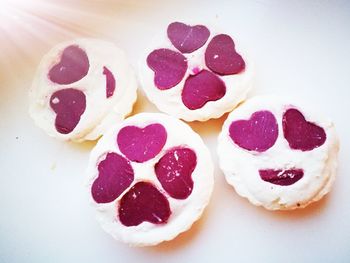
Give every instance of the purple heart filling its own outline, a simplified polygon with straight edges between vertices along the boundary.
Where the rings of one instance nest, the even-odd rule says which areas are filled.
[[[250,151],[264,152],[270,148],[274,145],[278,137],[278,125],[275,116],[269,111],[258,111],[252,114],[249,120],[240,120],[232,122],[229,128],[229,134],[234,143],[243,148]]]
[[[129,160],[141,163],[149,160],[155,157],[162,149],[166,142],[167,138],[167,134],[166,130],[163,125],[156,123],[148,125],[144,128],[140,128],[135,126],[126,126],[120,130],[117,136],[117,143],[120,150]]]
[[[169,39],[172,43],[180,52],[185,53],[191,53],[204,45],[209,37],[210,33],[208,29],[204,25],[189,26],[183,23],[177,22],[173,22],[168,26],[167,30],[167,34]]]
[[[188,109],[193,110],[199,109],[203,107],[207,102],[212,101],[216,101],[222,98],[226,93],[226,87],[224,82],[217,76],[211,72],[206,70],[201,70],[198,74],[194,75],[188,77],[185,82],[184,87],[181,94],[183,103]]]
[[[67,134],[73,131],[79,122],[82,115],[85,111],[86,107],[86,99],[85,94],[81,91],[77,89],[71,88],[66,89],[62,89],[55,92],[51,95],[50,101],[50,105],[56,114],[55,125],[57,131],[62,134]]]
[[[293,184],[300,180],[303,177],[304,173],[302,169],[296,169],[280,170],[266,169],[264,170],[259,170],[259,172],[261,179],[267,182],[278,185],[284,186],[288,186]]]
[[[283,128],[284,136],[289,144],[290,148],[303,151],[310,151],[324,144],[326,140],[326,134],[323,128],[313,123],[307,121],[301,112],[296,109],[288,109],[283,116]]]
[[[197,161],[196,155],[194,151],[188,148],[177,148],[169,151],[161,158],[155,166],[155,172],[159,181],[166,192],[172,197],[176,199],[185,199],[192,193],[193,187],[192,173],[196,167]]]
[[[207,67],[217,74],[222,75],[228,75],[237,74],[241,72],[245,69],[245,63],[241,55],[236,52],[234,42],[230,36],[223,34],[221,34],[214,37],[209,43],[205,52],[205,60]]]
[[[106,79],[106,98],[113,96],[115,89],[115,79],[113,74],[107,67],[103,67],[103,74],[105,75]]]
[[[76,45],[72,45],[65,48],[62,53],[60,61],[49,70],[48,76],[51,81],[58,84],[71,84],[81,79],[86,76],[89,70],[89,60],[85,51]]]
[[[98,176],[92,185],[91,192],[93,199],[98,203],[108,203],[113,201],[121,195],[130,185],[134,179],[134,173],[129,161],[120,155],[115,153],[108,153],[105,159],[101,161],[98,165]]]
[[[150,53],[147,58],[147,65],[153,70],[155,74],[154,81],[155,84],[158,89],[163,90],[169,89],[175,86],[180,83],[184,76],[187,70],[187,60],[181,53],[177,52],[167,49],[157,49]]]
[[[150,183],[146,182],[138,182],[123,196],[120,202],[118,212],[120,221],[123,225],[128,227],[132,226],[136,226],[144,222],[149,222],[155,224],[162,224],[166,223],[171,213],[169,203],[165,196],[154,186]]]

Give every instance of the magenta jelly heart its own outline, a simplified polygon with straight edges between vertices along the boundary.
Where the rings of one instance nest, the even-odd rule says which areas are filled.
[[[147,63],[149,67],[153,70],[155,74],[154,81],[155,84],[158,89],[163,90],[169,89],[175,86],[180,83],[184,76],[187,70],[187,61],[185,57],[181,53],[177,52],[167,49],[157,49],[150,53],[147,58]]]
[[[101,161],[98,165],[98,176],[96,180],[92,183],[91,193],[94,200],[98,203],[108,203],[113,201],[121,195],[130,185],[134,179],[134,173],[129,161],[120,155],[115,153],[108,153],[105,159]]]
[[[191,26],[178,22],[173,22],[168,26],[167,30],[167,34],[169,39],[172,43],[180,52],[185,53],[190,53],[198,49],[204,45],[208,39],[210,34],[209,30],[205,26],[201,25]]]
[[[106,97],[108,98],[112,96],[113,96],[115,89],[115,79],[113,74],[107,67],[103,67],[103,74],[105,75],[106,79]]]
[[[264,170],[259,170],[259,172],[261,179],[267,182],[278,185],[284,186],[288,186],[293,184],[300,180],[303,177],[304,173],[302,169],[296,169],[280,170],[266,169]]]
[[[301,112],[296,109],[288,109],[283,116],[283,128],[284,136],[288,142],[290,147],[294,149],[305,151],[310,151],[324,144],[326,140],[326,134],[323,128],[320,127],[313,123],[307,121]]]
[[[177,148],[169,151],[159,160],[155,167],[155,172],[159,181],[166,192],[172,197],[176,199],[185,199],[192,193],[193,187],[192,173],[196,167],[197,161],[196,155],[194,151],[188,148]]]
[[[48,74],[49,79],[53,82],[59,84],[71,84],[81,79],[87,75],[89,68],[89,60],[85,51],[76,45],[72,45],[65,48],[61,56],[60,62],[53,66],[50,70]]]
[[[85,111],[86,107],[86,99],[85,95],[82,91],[72,88],[68,88],[66,89],[62,89],[55,92],[51,95],[50,101],[50,105],[56,114],[55,125],[56,129],[59,133],[66,134],[72,132],[79,122],[82,115]]]
[[[223,34],[221,34],[214,37],[209,43],[205,52],[205,60],[207,67],[217,74],[222,75],[228,75],[237,74],[241,72],[245,69],[245,63],[241,55],[236,52],[234,42],[230,36]]]
[[[229,128],[229,134],[234,143],[243,148],[250,151],[254,151],[263,152],[267,150],[272,147],[275,143],[278,137],[278,125],[275,116],[269,111],[258,111],[252,114],[250,120],[240,120],[232,122]]]
[[[137,182],[122,198],[118,210],[119,214],[119,218],[122,224],[126,226],[136,226],[144,222],[149,222],[155,224],[161,224],[166,223],[171,213],[169,203],[165,196],[155,187],[151,183],[145,182]]]
[[[217,76],[211,72],[206,70],[201,70],[198,74],[194,75],[188,77],[185,82],[184,87],[181,94],[183,103],[188,109],[193,110],[199,109],[203,107],[207,102],[212,101],[216,101],[222,98],[226,93],[226,87],[224,82]]]
[[[167,138],[167,133],[163,125],[157,123],[155,124],[150,124],[144,128],[140,128],[135,126],[127,126],[121,129],[118,134],[117,139],[117,143],[120,150],[129,160],[141,163],[149,160],[155,157],[162,149],[166,142]]]

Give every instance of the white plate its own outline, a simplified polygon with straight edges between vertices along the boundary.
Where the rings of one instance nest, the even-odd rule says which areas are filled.
[[[26,3],[18,18],[8,18],[0,11],[0,168],[0,262],[166,262],[350,262],[350,204],[349,200],[350,168],[349,162],[350,150],[349,132],[350,70],[350,3],[346,1],[166,1],[73,1],[69,4],[52,1],[33,2],[16,0],[17,5]],[[134,67],[147,42],[158,32],[165,30],[167,23],[174,20],[203,22],[214,21],[226,32],[236,36],[254,61],[256,69],[256,90],[251,94],[276,93],[286,96],[300,97],[334,120],[341,142],[338,176],[331,194],[321,201],[305,209],[291,212],[269,212],[253,206],[237,195],[225,181],[217,166],[216,139],[224,118],[203,123],[192,123],[192,127],[201,134],[211,149],[216,166],[215,174],[216,182],[212,200],[202,219],[188,232],[181,235],[175,240],[153,248],[130,248],[115,241],[102,230],[94,219],[94,212],[88,201],[88,192],[83,186],[88,155],[93,143],[76,144],[59,142],[48,137],[32,123],[27,113],[28,100],[27,93],[35,69],[41,57],[55,43],[77,36],[92,36],[114,41],[127,52]],[[145,100],[141,99],[134,112],[157,110]],[[6,24],[7,18],[15,22]]]

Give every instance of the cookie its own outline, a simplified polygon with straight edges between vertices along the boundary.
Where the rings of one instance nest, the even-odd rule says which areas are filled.
[[[49,135],[58,139],[78,141],[89,140],[95,140],[117,121],[122,121],[131,111],[136,98],[137,83],[133,72],[123,51],[111,43],[95,39],[78,39],[61,43],[50,50],[43,58],[37,70],[30,92],[30,114],[36,124]]]
[[[189,25],[179,22],[172,22],[153,42],[147,50],[139,64],[139,77],[143,88],[149,100],[155,104],[159,110],[187,121],[205,121],[212,118],[217,118],[230,111],[244,99],[251,86],[253,71],[252,64],[243,53],[238,41],[229,35],[219,32],[204,25]]]
[[[213,165],[209,151],[198,134],[193,131],[188,125],[173,117],[158,113],[142,113],[127,119],[113,128],[101,138],[91,153],[88,168],[88,187],[92,203],[96,209],[97,219],[104,230],[116,239],[133,246],[146,246],[155,245],[163,241],[170,240],[190,228],[193,223],[200,217],[210,198],[213,187]]]
[[[333,123],[327,119],[316,114],[304,107],[298,105],[274,96],[261,96],[250,99],[230,113],[218,138],[218,151],[220,166],[225,175],[227,182],[233,186],[238,194],[246,198],[253,204],[271,210],[286,210],[305,207],[311,203],[317,201],[329,192],[335,179],[339,144]]]

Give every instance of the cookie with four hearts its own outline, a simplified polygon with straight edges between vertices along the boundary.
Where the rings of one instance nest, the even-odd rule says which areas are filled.
[[[72,41],[61,43],[50,50],[43,58],[36,73],[30,92],[30,114],[38,126],[51,136],[61,139],[79,141],[96,139],[110,127],[112,123],[123,120],[131,111],[136,98],[136,79],[123,51],[111,43],[95,39],[77,39]]]
[[[142,113],[128,118],[118,125],[114,127],[101,138],[91,153],[88,168],[88,187],[92,202],[96,208],[97,218],[103,229],[115,238],[131,245],[140,246],[155,245],[163,241],[170,240],[190,228],[193,223],[200,217],[209,200],[213,187],[213,165],[209,151],[198,134],[193,131],[187,124],[173,117],[158,113]]]
[[[174,22],[169,24],[166,30],[157,38],[153,42],[140,62],[139,69],[139,77],[146,95],[158,108],[159,110],[187,121],[205,121],[212,118],[218,118],[226,112],[230,111],[244,99],[251,86],[253,71],[251,63],[243,53],[237,39],[203,25],[189,25],[179,22]]]
[[[238,194],[246,198],[253,204],[272,210],[285,210],[305,207],[309,204],[320,199],[330,191],[336,174],[337,159],[339,144],[333,123],[327,119],[315,114],[303,107],[274,96],[260,96],[248,100],[230,114],[224,124],[218,139],[218,151],[220,166],[226,177],[227,182],[233,186]]]

